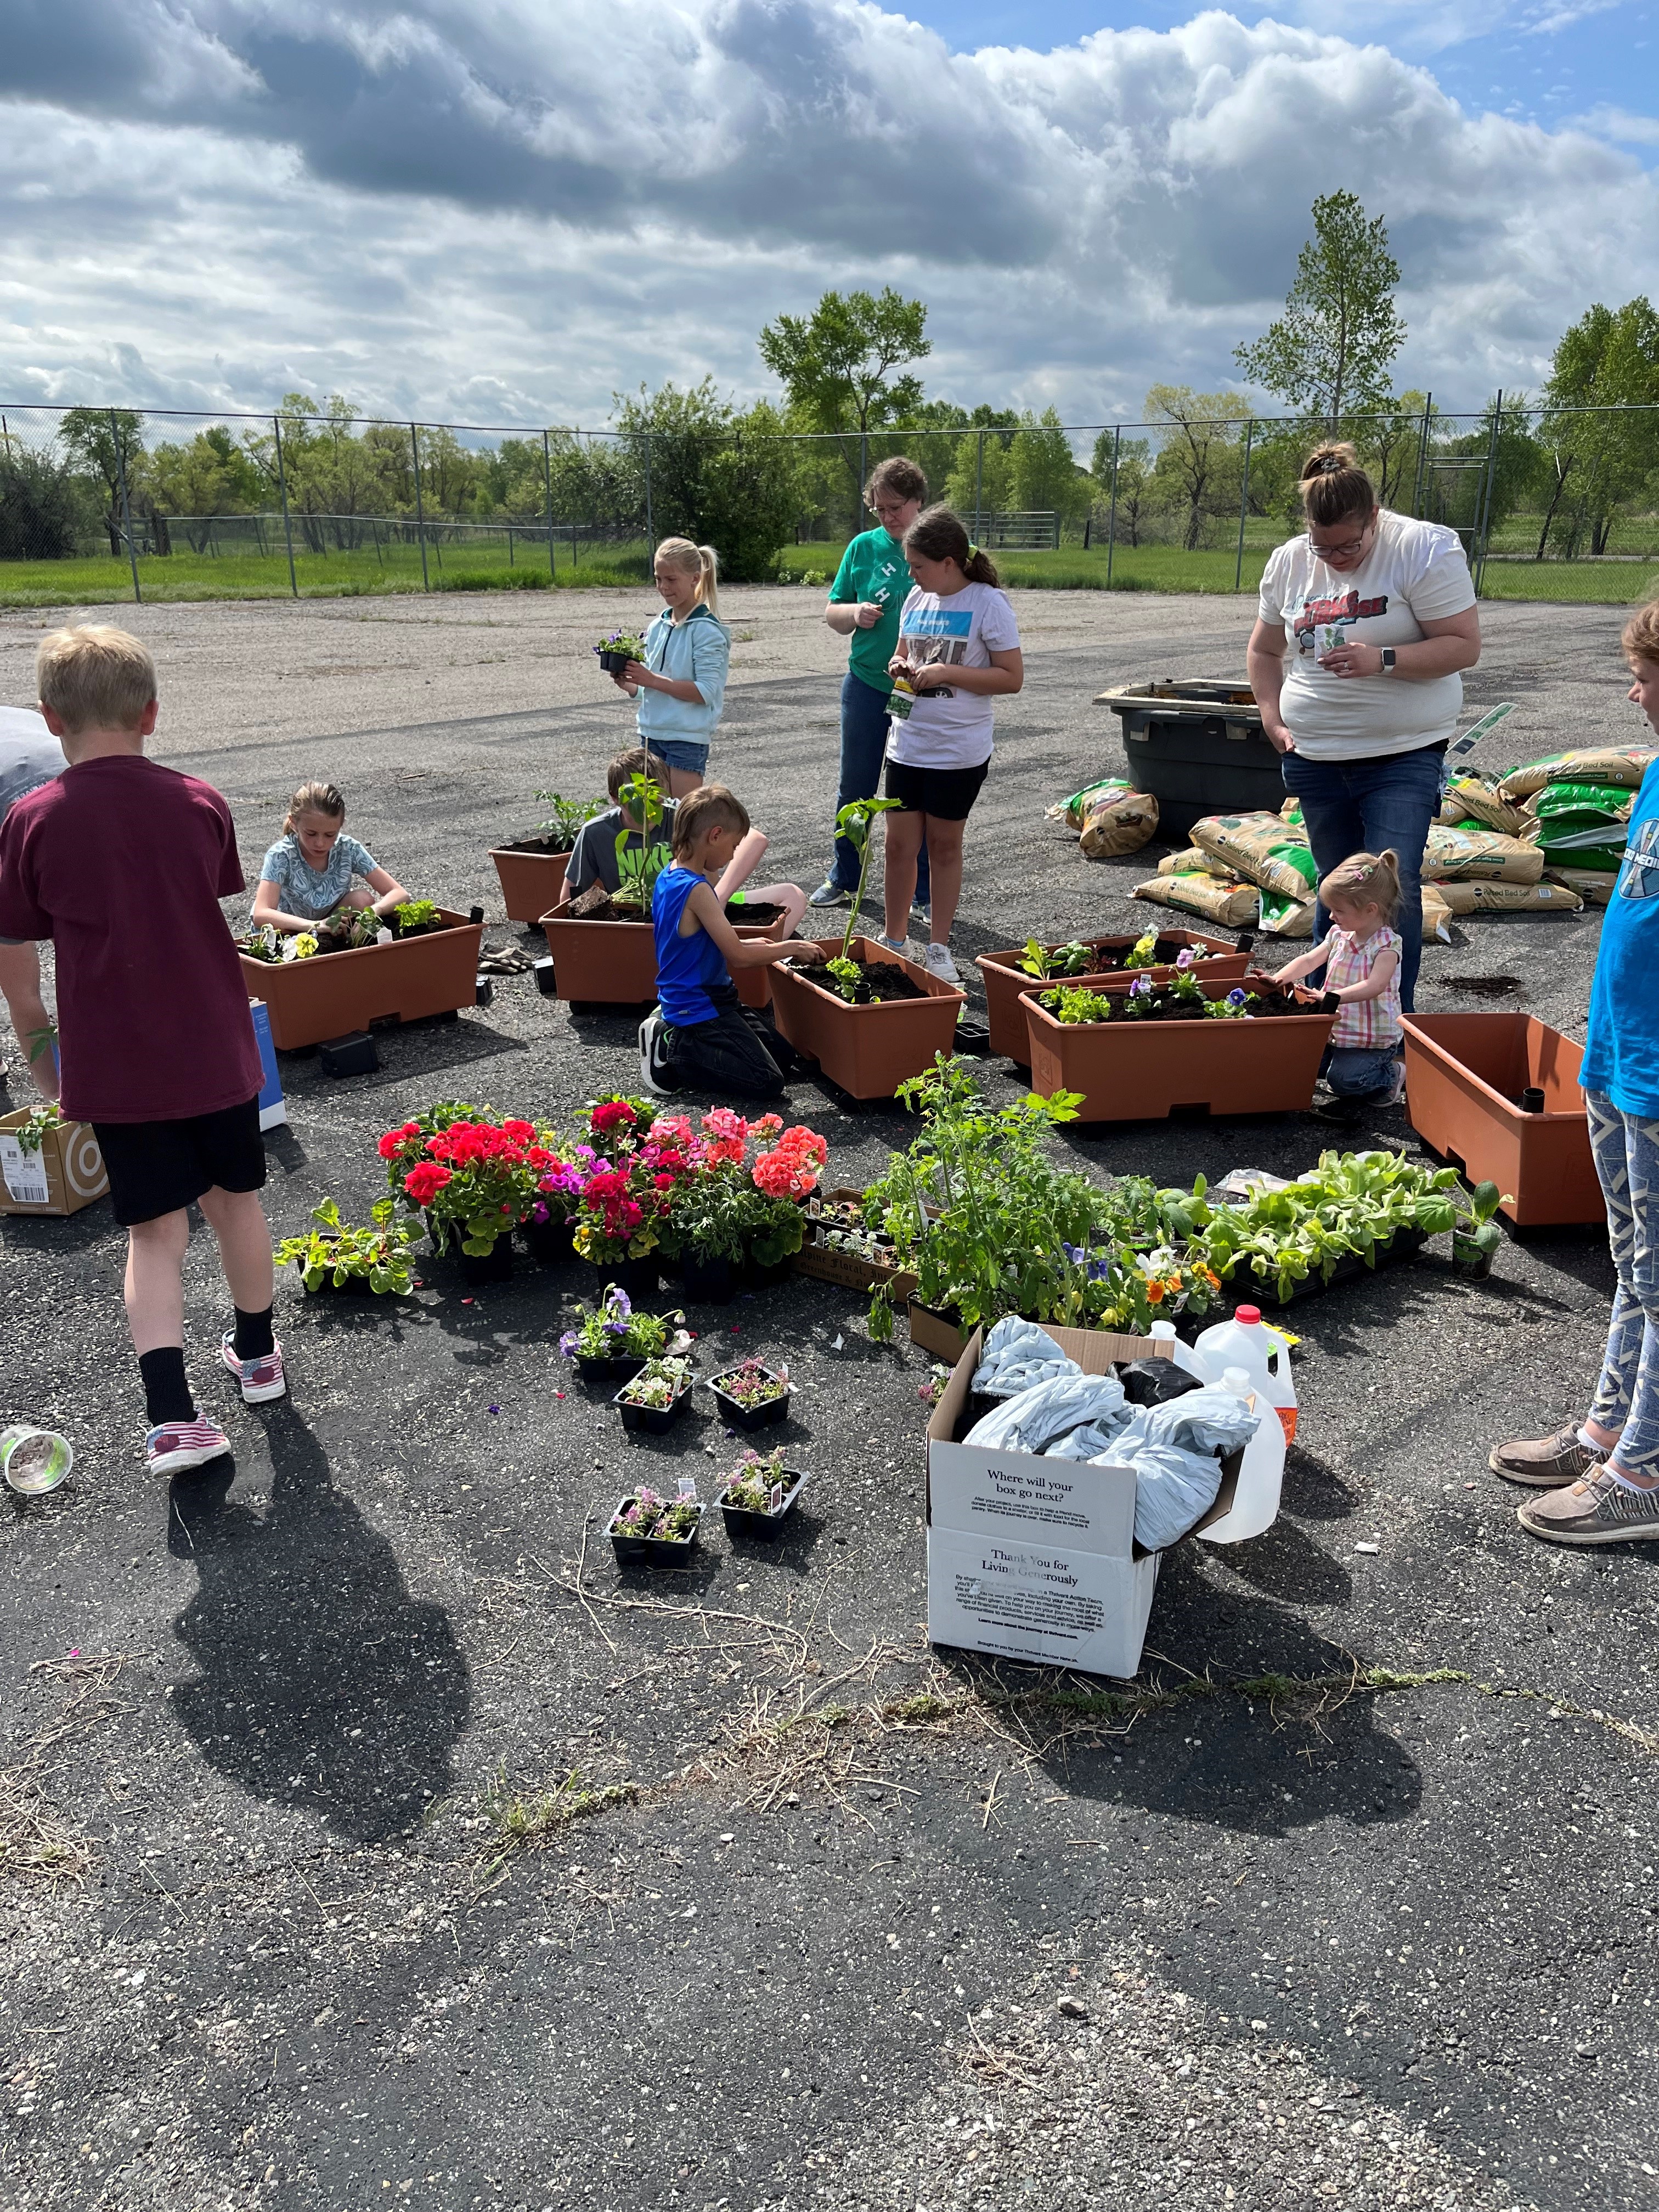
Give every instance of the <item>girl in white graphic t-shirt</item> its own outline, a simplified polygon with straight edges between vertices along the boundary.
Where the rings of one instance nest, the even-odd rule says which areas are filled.
[[[929,972],[952,984],[959,979],[948,945],[960,894],[965,821],[986,776],[994,747],[993,698],[1023,688],[1023,661],[1016,619],[990,560],[971,543],[960,517],[946,507],[934,507],[921,514],[904,534],[904,550],[914,584],[901,611],[898,646],[888,666],[894,680],[884,788],[901,806],[885,817],[884,896],[886,933],[881,941],[891,950],[903,950],[920,849],[926,842],[932,868],[931,929],[924,962]]]

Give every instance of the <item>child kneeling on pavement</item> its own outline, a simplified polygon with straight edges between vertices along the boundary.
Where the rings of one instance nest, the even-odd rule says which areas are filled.
[[[111,626],[57,630],[40,643],[35,669],[42,715],[70,763],[63,775],[15,802],[0,829],[0,944],[54,941],[58,1012],[59,1081],[36,1067],[43,1088],[59,1089],[64,1117],[92,1123],[107,1171],[115,1220],[129,1231],[125,1301],[148,1405],[147,1466],[161,1476],[201,1466],[230,1449],[224,1430],[197,1410],[185,1370],[182,1267],[190,1237],[189,1205],[198,1202],[216,1241],[235,1316],[221,1352],[247,1404],[282,1398],[286,1388],[282,1353],[272,1335],[272,1243],[258,1194],[267,1177],[258,1107],[262,1067],[239,959],[219,902],[245,890],[231,809],[211,786],[143,757],[158,714],[155,663],[143,641]],[[38,1000],[24,1012],[30,1030],[50,1028]]]
[[[729,789],[708,784],[680,799],[674,821],[672,864],[658,876],[652,897],[659,1004],[640,1029],[642,1082],[656,1096],[694,1086],[759,1099],[779,1097],[794,1057],[789,1046],[739,1001],[730,969],[772,964],[791,955],[790,933],[805,903],[796,886],[778,886],[793,893],[766,939],[741,939],[725,914],[714,886],[751,830],[747,811]]]
[[[1326,875],[1319,885],[1319,899],[1332,924],[1319,944],[1276,971],[1277,981],[1295,981],[1324,967],[1326,991],[1341,1003],[1320,1071],[1333,1094],[1330,1117],[1345,1119],[1361,1107],[1396,1103],[1404,1089],[1400,978],[1401,940],[1393,927],[1402,896],[1396,854],[1387,849],[1380,854],[1354,854]]]

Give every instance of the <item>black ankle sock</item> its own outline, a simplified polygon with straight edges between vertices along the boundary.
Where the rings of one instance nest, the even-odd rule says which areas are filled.
[[[191,1422],[196,1419],[196,1410],[186,1376],[183,1348],[166,1346],[137,1356],[146,1395],[148,1418],[152,1427],[172,1422]]]
[[[249,1312],[234,1307],[235,1319],[234,1347],[237,1358],[243,1360],[252,1360],[269,1356],[275,1348],[272,1324],[273,1306],[269,1305],[260,1312]]]

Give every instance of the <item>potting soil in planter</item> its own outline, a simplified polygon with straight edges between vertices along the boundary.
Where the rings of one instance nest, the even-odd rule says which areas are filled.
[[[824,962],[795,958],[789,963],[801,977],[842,1002],[863,1006],[895,1000],[921,999],[930,995],[915,983],[902,968],[887,962],[860,963],[860,978],[854,986],[854,996],[849,1002]]]

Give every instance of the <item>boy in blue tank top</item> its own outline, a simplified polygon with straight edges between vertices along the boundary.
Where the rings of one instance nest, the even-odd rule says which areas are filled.
[[[790,956],[792,922],[805,904],[799,893],[765,939],[741,939],[727,919],[714,887],[751,827],[746,811],[729,789],[708,784],[680,800],[672,828],[672,864],[657,877],[652,901],[658,971],[659,1005],[639,1030],[642,1083],[656,1097],[691,1087],[769,1100],[781,1096],[793,1056],[791,1048],[738,1000],[731,969],[770,964]]]

